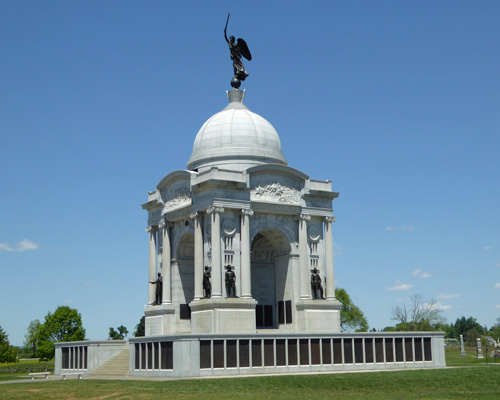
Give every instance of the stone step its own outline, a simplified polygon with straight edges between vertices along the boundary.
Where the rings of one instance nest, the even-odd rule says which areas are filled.
[[[127,345],[127,348],[123,350],[112,358],[101,365],[94,370],[89,373],[88,376],[126,376],[130,375],[129,366],[129,349]]]

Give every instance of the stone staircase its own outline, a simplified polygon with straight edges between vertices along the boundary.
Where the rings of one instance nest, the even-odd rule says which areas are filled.
[[[121,377],[130,376],[129,365],[129,347],[123,350],[112,358],[101,365],[89,373],[86,377]]]

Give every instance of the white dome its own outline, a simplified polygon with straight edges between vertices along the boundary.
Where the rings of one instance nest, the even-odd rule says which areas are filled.
[[[234,90],[228,93],[230,103],[225,109],[211,117],[200,129],[194,141],[193,151],[187,166],[191,170],[204,170],[213,167],[221,167],[242,170],[253,166],[270,163],[288,165],[282,153],[280,139],[274,127],[265,119],[249,110],[242,102],[244,91]]]

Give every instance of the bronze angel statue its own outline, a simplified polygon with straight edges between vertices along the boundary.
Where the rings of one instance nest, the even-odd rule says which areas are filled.
[[[246,43],[242,38],[238,38],[236,43],[234,36],[227,37],[227,29],[230,13],[228,15],[224,32],[225,39],[228,44],[230,52],[230,57],[233,62],[234,76],[233,81],[244,81],[249,74],[245,70],[244,64],[241,60],[242,56],[250,61],[252,58],[251,54]]]

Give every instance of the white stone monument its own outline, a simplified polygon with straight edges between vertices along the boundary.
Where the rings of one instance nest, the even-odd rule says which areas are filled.
[[[481,339],[479,338],[478,337],[476,342],[477,346],[477,355],[476,359],[483,359],[482,346]]]
[[[197,134],[186,170],[174,171],[165,176],[148,196],[148,201],[142,206],[148,213],[149,253],[149,301],[145,308],[146,336],[175,335],[190,333],[253,333],[267,329],[285,332],[340,332],[340,303],[335,299],[332,225],[334,221],[332,202],[339,194],[332,191],[331,181],[314,180],[302,172],[288,166],[282,153],[280,139],[274,127],[265,119],[249,110],[243,103],[244,91],[235,89],[228,92],[229,104],[225,109],[209,118]],[[225,271],[229,264],[235,275],[236,297],[228,297],[225,285]],[[317,267],[325,299],[314,298],[311,286],[311,275]],[[209,267],[211,278],[211,297],[206,299],[202,284],[205,266]],[[162,303],[155,304],[156,284],[157,272],[162,276]]]
[[[466,355],[464,344],[463,334],[459,336],[460,342],[460,354],[461,356]]]

